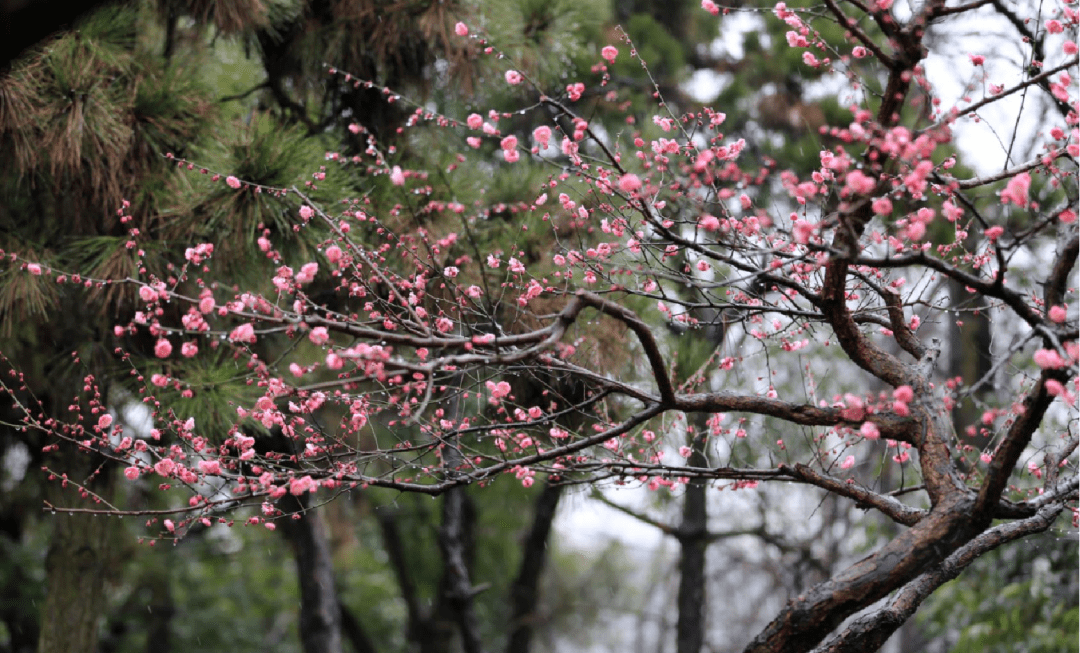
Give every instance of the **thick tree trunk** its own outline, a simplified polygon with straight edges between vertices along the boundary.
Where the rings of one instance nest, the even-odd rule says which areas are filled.
[[[440,609],[436,611],[436,620],[449,615],[456,623],[460,632],[462,644],[466,653],[482,653],[484,649],[479,634],[479,626],[473,604],[475,592],[470,579],[471,560],[474,546],[475,508],[465,488],[459,487],[446,493],[443,498],[443,522],[439,530],[439,543],[443,559],[443,575],[440,585]]]
[[[106,516],[76,513],[56,514],[51,518],[53,529],[46,561],[46,597],[40,613],[39,653],[86,653],[96,650],[98,643],[99,625],[105,606],[105,582],[113,571],[117,548],[114,535],[118,526],[115,521]],[[64,447],[55,461],[55,469],[64,469],[73,480],[85,478],[102,462],[91,454],[76,451],[74,447]],[[46,491],[47,499],[55,505],[70,505],[76,492],[71,488],[63,489],[58,481],[52,481]],[[115,486],[115,479],[108,468],[98,474],[92,488],[94,492],[109,499]]]
[[[678,618],[677,625],[677,653],[700,653],[704,643],[704,618],[706,599],[705,581],[706,569],[706,551],[708,544],[708,527],[706,497],[707,483],[695,478],[687,485],[684,498],[682,521],[677,533],[681,548],[679,561],[680,577],[677,599]],[[701,423],[692,444],[692,452],[687,464],[694,467],[706,467],[708,462],[704,454],[707,430]]]
[[[512,604],[511,629],[507,647],[507,653],[528,653],[534,631],[535,613],[539,595],[539,582],[547,557],[548,538],[563,490],[563,486],[554,486],[547,482],[537,501],[534,519],[525,545],[522,559],[517,576],[510,590]]]
[[[408,622],[406,635],[408,640],[422,653],[443,653],[449,650],[453,633],[453,623],[437,621],[422,605],[410,572],[395,514],[391,508],[384,508],[377,512],[385,549],[398,582],[402,599],[406,605]]]
[[[300,636],[304,653],[343,653],[342,636],[342,619],[334,579],[333,565],[329,543],[321,516],[317,510],[310,510],[310,495],[295,497],[290,496],[280,505],[285,512],[303,511],[301,520],[285,519],[278,522],[283,533],[290,543],[295,557],[301,597]]]
[[[440,583],[438,604],[435,611],[435,620],[440,621],[449,618],[455,622],[461,635],[462,645],[466,653],[482,653],[483,645],[479,635],[479,627],[473,603],[475,592],[470,579],[470,572],[475,546],[475,506],[465,487],[457,487],[447,492],[442,499],[442,523],[439,529],[438,540],[443,562],[443,574]],[[455,444],[450,443],[443,452],[443,465],[450,476],[456,475],[463,464],[463,456]],[[454,391],[448,403],[447,415],[456,423],[461,417],[460,393]],[[449,385],[450,388],[461,388],[463,379],[459,373]]]

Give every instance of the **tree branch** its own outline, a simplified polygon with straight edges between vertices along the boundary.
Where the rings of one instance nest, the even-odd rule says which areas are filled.
[[[966,190],[1012,178],[1019,174],[1047,164],[1046,158],[1054,160],[1068,156],[1065,148],[1061,148],[1049,154],[1040,156],[1016,166],[991,175],[962,180],[945,178],[946,183],[954,183],[958,189]]]
[[[1048,529],[1063,509],[1062,503],[1042,507],[1036,515],[1026,520],[1001,525],[984,532],[956,551],[930,571],[923,574],[907,584],[888,606],[858,619],[825,645],[814,649],[814,653],[860,653],[878,650],[893,633],[914,614],[917,609],[928,596],[946,582],[955,578],[967,567],[984,554],[1004,544]]]
[[[1046,369],[1039,377],[1034,388],[1030,391],[1021,404],[1023,409],[1017,417],[996,450],[994,456],[989,465],[972,514],[972,520],[988,525],[1017,462],[1030,441],[1032,436],[1041,423],[1044,415],[1054,398],[1046,389],[1046,381],[1053,379],[1063,383],[1069,379],[1069,373],[1064,370],[1052,370]]]
[[[876,493],[856,482],[839,479],[817,471],[803,464],[792,466],[783,465],[781,468],[789,471],[796,478],[831,492],[854,500],[857,507],[864,509],[873,507],[897,523],[909,526],[916,524],[929,513],[925,510],[919,509],[908,506],[894,498]]]

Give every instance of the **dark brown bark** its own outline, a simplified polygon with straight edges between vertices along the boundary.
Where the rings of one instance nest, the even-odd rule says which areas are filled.
[[[746,653],[800,653],[811,649],[852,614],[872,604],[912,579],[953,551],[971,537],[969,515],[974,502],[971,498],[955,494],[937,505],[932,513],[918,524],[892,540],[876,553],[865,558],[789,602],[779,616],[746,647]]]
[[[557,506],[563,492],[563,487],[548,482],[537,499],[534,519],[523,548],[523,554],[517,576],[510,590],[512,606],[511,619],[511,630],[506,651],[510,653],[528,653],[534,632],[536,617],[535,612],[539,597],[539,582],[547,557],[548,539],[555,515]]]
[[[148,612],[147,634],[146,649],[147,653],[172,653],[172,620],[176,613],[176,608],[171,590],[171,584],[168,571],[169,567],[167,561],[159,561],[166,563],[158,565],[149,571],[145,582],[150,590],[150,601],[143,609]]]
[[[680,558],[679,563],[680,579],[677,596],[678,619],[676,629],[677,653],[699,653],[703,647],[705,634],[706,590],[706,552],[709,541],[706,497],[707,483],[702,479],[693,479],[687,484],[683,502],[682,522],[676,533],[680,546]],[[687,464],[694,467],[705,467],[708,463],[704,451],[708,430],[700,428],[692,443],[692,452]]]
[[[288,495],[278,506],[287,513],[301,514],[301,519],[286,518],[278,521],[281,532],[290,543],[296,563],[300,594],[300,637],[304,653],[343,653],[342,636],[342,623],[334,577],[333,562],[325,527],[318,510],[310,510],[310,494],[299,497]]]
[[[479,626],[473,604],[473,598],[477,592],[470,582],[470,571],[475,545],[475,506],[465,487],[455,487],[443,496],[442,511],[442,521],[438,534],[438,542],[442,556],[443,568],[435,617],[439,621],[450,619],[456,624],[460,634],[462,645],[466,653],[483,653],[483,646],[479,633]],[[451,477],[459,475],[464,459],[455,443],[448,443],[443,452],[443,466]],[[452,389],[446,412],[450,419],[457,421],[461,417],[460,394],[456,389],[461,387],[463,378],[458,374],[448,386]]]
[[[461,487],[447,492],[443,499],[443,519],[438,538],[443,560],[443,575],[440,584],[440,605],[436,612],[436,618],[448,614],[457,625],[465,653],[480,653],[484,650],[479,634],[479,626],[473,605],[473,598],[477,591],[472,585],[470,579],[470,565],[474,543],[475,507],[465,488]]]
[[[397,580],[402,599],[405,603],[407,616],[407,639],[423,653],[442,653],[449,650],[453,632],[452,624],[439,622],[432,618],[432,614],[424,608],[419,599],[413,579],[411,575],[395,513],[392,509],[384,508],[376,512],[381,529],[384,547]]]
[[[956,577],[968,566],[984,554],[1006,543],[1048,529],[1065,507],[1063,503],[1055,503],[1040,510],[1035,516],[1025,520],[1001,525],[983,533],[938,564],[906,585],[887,606],[855,621],[822,647],[815,649],[815,653],[857,653],[878,650],[898,628],[908,620],[927,597],[944,583]]]
[[[40,624],[39,653],[85,653],[97,649],[99,622],[103,616],[105,604],[105,582],[114,573],[117,550],[116,535],[118,523],[103,516],[88,514],[57,515],[52,521],[53,530],[46,560],[46,597],[39,616]],[[55,467],[67,470],[69,478],[81,480],[90,474],[102,461],[89,453],[65,447]],[[70,486],[65,490],[57,480],[50,482],[45,494],[52,505],[71,504],[76,493]],[[96,476],[91,489],[102,497],[110,498],[115,486],[113,475],[106,470]]]

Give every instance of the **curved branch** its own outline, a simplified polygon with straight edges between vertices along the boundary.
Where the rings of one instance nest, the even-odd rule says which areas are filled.
[[[1062,238],[1066,244],[1059,254],[1049,275],[1044,288],[1044,305],[1047,311],[1051,307],[1062,302],[1069,279],[1070,273],[1075,265],[1080,254],[1080,239],[1074,226],[1066,231]]]
[[[609,316],[621,321],[634,332],[643,347],[657,384],[662,403],[668,406],[674,405],[676,401],[673,385],[669,376],[657,343],[651,329],[631,310],[614,302],[608,300],[594,293],[579,290],[574,297],[585,305],[590,306]]]
[[[891,57],[883,52],[873,40],[863,30],[859,28],[855,20],[845,14],[835,0],[824,0],[827,8],[837,19],[842,27],[853,35],[886,67],[891,68],[896,65],[896,61]],[[983,0],[988,2],[991,0]]]
[[[1046,381],[1053,379],[1063,383],[1068,380],[1069,373],[1063,370],[1043,370],[1035,386],[1022,401],[1022,410],[1009,429],[989,465],[972,514],[973,520],[988,525],[1017,462],[1041,423],[1044,415],[1054,398],[1047,390]]]
[[[910,581],[965,543],[975,534],[968,516],[973,500],[961,493],[953,493],[944,496],[922,520],[889,542],[877,552],[859,561],[825,581],[805,591],[787,604],[778,617],[765,628],[745,649],[745,653],[800,653],[811,649],[851,615],[869,606]]]
[[[967,567],[981,556],[1004,544],[1048,529],[1064,508],[1061,502],[1041,508],[1032,518],[995,527],[983,533],[956,551],[934,568],[908,583],[888,606],[855,621],[841,633],[823,646],[814,649],[814,653],[855,653],[878,650],[893,633],[912,616],[924,600],[944,583],[955,578]]]
[[[1048,484],[1044,492],[1026,501],[1020,502],[1014,502],[1003,499],[999,504],[994,518],[1006,518],[1011,519],[1028,518],[1036,514],[1041,509],[1053,502],[1074,501],[1080,496],[1080,478],[1075,475]]]
[[[836,478],[816,471],[804,464],[797,464],[793,467],[785,465],[781,468],[788,470],[796,478],[836,494],[855,500],[857,508],[867,509],[873,507],[897,523],[909,526],[916,524],[927,515],[927,511],[908,506],[894,498],[878,494],[855,482]]]
[[[841,408],[822,408],[807,404],[798,404],[765,397],[717,392],[679,395],[673,408],[683,412],[744,412],[779,418],[792,423],[810,426],[848,426],[856,428],[864,422],[872,422],[877,426],[883,437],[904,442],[915,444],[914,430],[917,424],[916,420],[887,412],[870,414],[856,421],[845,419]]]
[[[1047,320],[1026,303],[1024,295],[1010,290],[996,280],[992,282],[982,280],[939,259],[921,251],[902,256],[877,258],[869,257],[860,257],[855,260],[854,264],[873,266],[881,268],[893,268],[922,265],[941,273],[987,296],[1000,300],[1008,306],[1022,319],[1033,327],[1045,324]]]

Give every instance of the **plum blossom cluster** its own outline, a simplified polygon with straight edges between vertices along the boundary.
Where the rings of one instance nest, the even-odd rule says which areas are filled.
[[[941,472],[954,446],[980,463],[972,484],[1026,473],[1026,492],[1047,480],[1020,464],[1040,425],[1077,414],[1077,298],[1068,276],[1076,261],[1076,203],[1077,112],[1069,107],[1039,136],[1036,159],[985,177],[960,172],[953,128],[978,110],[977,101],[949,109],[931,101],[924,116],[901,119],[905,97],[933,90],[907,32],[880,39],[853,30],[851,57],[878,66],[896,94],[876,104],[852,95],[842,123],[823,127],[812,170],[797,171],[761,157],[747,134],[729,134],[726,113],[713,108],[676,110],[658,94],[645,120],[624,119],[625,131],[613,133],[582,103],[591,97],[622,98],[607,86],[607,68],[639,57],[630,39],[601,48],[596,79],[574,79],[560,88],[536,89],[526,68],[507,61],[502,80],[546,110],[544,123],[523,126],[514,115],[490,109],[451,118],[385,88],[386,100],[415,107],[403,130],[432,130],[460,148],[453,165],[437,172],[451,184],[472,169],[541,169],[548,176],[515,202],[466,202],[428,182],[434,171],[396,155],[358,124],[348,130],[366,136],[367,150],[358,154],[327,153],[326,161],[365,167],[377,192],[331,204],[295,188],[266,188],[171,157],[183,171],[197,171],[239,193],[264,193],[280,200],[296,230],[279,234],[261,227],[254,244],[269,264],[261,281],[242,286],[219,278],[221,243],[191,243],[168,277],[92,280],[14,255],[32,283],[128,284],[141,304],[114,327],[117,351],[131,361],[139,402],[153,407],[153,429],[125,437],[98,397],[88,403],[94,419],[42,426],[61,440],[121,461],[126,479],[187,492],[187,507],[161,526],[176,537],[240,504],[258,507],[254,522],[272,527],[281,497],[377,486],[435,494],[465,483],[616,482],[678,492],[694,478],[745,491],[771,479],[811,484],[890,512],[890,498],[857,488],[854,479],[882,459],[916,472],[934,501],[955,490]],[[973,305],[1014,329],[1015,344],[983,378],[944,378],[939,339],[975,311]],[[223,358],[233,362],[237,392],[216,430],[176,415],[207,392],[196,365]],[[805,65],[829,71],[851,60],[827,55],[812,16],[777,4],[774,12]],[[1076,95],[1063,58],[1043,63],[1049,96],[1074,108]],[[675,369],[682,338],[712,337],[716,350],[692,370]],[[748,468],[707,458],[745,442],[768,452],[770,463]],[[522,236],[488,251],[475,246],[480,229],[534,232],[547,229],[539,245]],[[942,415],[977,398],[982,417],[961,434]],[[1067,7],[1044,27],[1052,35],[1075,35],[1077,14]],[[807,443],[767,436],[779,424],[807,429]],[[1008,389],[1009,399],[992,405],[977,392],[988,385]],[[1020,81],[985,97],[982,107],[1034,84]],[[888,0],[866,6],[891,30]],[[291,237],[316,233],[316,247],[290,248]],[[1075,473],[1075,445],[1053,467]],[[961,435],[986,439],[982,449],[957,444]],[[949,283],[981,302],[955,301]],[[455,24],[458,38],[476,39],[468,24]],[[377,87],[331,69],[345,83]],[[1046,258],[1054,264],[1024,268],[1024,261]],[[703,0],[701,9],[716,16],[719,5]],[[778,377],[777,360],[795,371]]]

